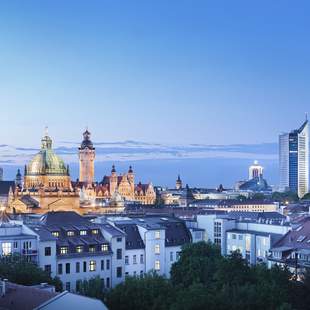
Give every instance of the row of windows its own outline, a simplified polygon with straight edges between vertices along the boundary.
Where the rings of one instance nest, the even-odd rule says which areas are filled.
[[[66,235],[69,236],[74,236],[78,233],[72,230],[69,231],[67,231]],[[87,230],[80,230],[78,234],[81,236],[83,236],[87,235]],[[99,234],[99,230],[97,229],[92,229],[91,232],[91,234],[95,235]],[[55,237],[59,237],[60,233],[60,231],[53,231],[52,234]]]
[[[132,262],[133,264],[137,264],[137,255],[133,255]],[[140,256],[140,264],[143,264],[144,262],[144,256],[142,253]],[[128,265],[130,264],[129,260],[129,256],[125,256],[125,264]]]
[[[1,246],[2,248],[2,255],[8,255],[12,254],[12,246],[13,244],[13,249],[17,249],[18,247],[18,242],[16,241],[12,242],[14,243],[8,242],[3,242]],[[28,250],[32,249],[32,242],[30,241],[27,241],[23,242],[23,248],[24,250]]]
[[[102,286],[102,288],[110,288],[110,279],[108,276],[106,279],[102,278],[101,280]],[[76,291],[79,292],[80,292],[81,288],[82,288],[82,284],[83,280],[77,280],[76,283]],[[72,290],[71,289],[71,284],[70,282],[66,282],[65,285],[65,289],[68,291]]]
[[[80,262],[76,262],[75,265],[75,271],[76,273],[85,272],[89,271],[92,272],[96,271],[97,267],[97,262],[94,260],[90,260],[88,263],[88,269],[87,266],[87,262],[85,261],[81,264]],[[101,260],[100,263],[100,270],[110,270],[110,260]],[[66,275],[71,273],[71,263],[66,263],[65,266],[65,271]],[[63,274],[63,265],[61,262],[58,266],[57,272],[60,276],[61,275]],[[50,272],[50,265],[45,265],[45,270]]]
[[[69,247],[65,246],[61,247],[60,248],[60,254],[63,255],[68,254],[69,252]],[[81,253],[85,250],[85,246],[81,245],[78,246],[77,245],[75,249],[76,253]],[[109,247],[108,244],[103,244],[100,246],[100,250],[103,252],[104,252],[108,251]],[[96,252],[97,248],[97,246],[95,245],[92,245],[88,246],[88,251],[91,252]],[[45,256],[50,256],[51,254],[47,255]],[[49,251],[48,253],[50,253]]]

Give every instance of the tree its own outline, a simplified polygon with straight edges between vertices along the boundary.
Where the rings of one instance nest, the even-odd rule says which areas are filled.
[[[59,278],[57,277],[52,278],[49,273],[43,270],[36,264],[32,262],[29,262],[24,258],[19,255],[13,255],[11,256],[5,256],[0,258],[0,277],[8,279],[11,282],[24,285],[33,285],[43,283],[48,283],[55,286],[57,291],[62,291],[62,284]]]
[[[171,272],[171,280],[173,285],[177,285],[187,287],[195,283],[200,283],[206,285],[210,282],[216,269],[216,266],[222,258],[219,247],[209,242],[199,242],[192,244],[188,244],[183,247],[178,261],[172,265]]]
[[[79,286],[77,291],[82,295],[90,297],[104,300],[105,296],[104,291],[104,286],[99,276],[97,276],[87,280],[80,281]]]
[[[154,271],[141,278],[135,277],[127,277],[124,283],[118,285],[107,294],[106,303],[109,309],[128,310],[163,310],[168,309],[173,299],[174,293],[171,285],[168,280],[163,277],[158,275]]]

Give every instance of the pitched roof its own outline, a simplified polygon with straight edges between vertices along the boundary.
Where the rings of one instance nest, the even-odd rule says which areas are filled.
[[[31,310],[50,299],[56,296],[58,294],[53,292],[37,288],[15,284],[16,283],[6,282],[6,291],[5,295],[0,298],[0,309],[21,310]]]

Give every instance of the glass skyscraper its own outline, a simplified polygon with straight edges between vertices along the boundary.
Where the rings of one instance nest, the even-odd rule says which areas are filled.
[[[309,191],[309,143],[308,120],[306,120],[299,129],[291,131],[290,133],[284,133],[279,136],[279,156],[280,178],[280,187],[283,192],[289,190],[297,193],[299,197],[303,197]]]

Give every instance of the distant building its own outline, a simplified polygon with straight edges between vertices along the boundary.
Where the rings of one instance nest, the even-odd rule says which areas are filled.
[[[263,170],[264,168],[260,165],[259,165],[257,160],[255,160],[253,164],[249,167],[249,180],[260,177],[264,176],[263,175]]]
[[[86,129],[86,130],[83,134],[83,140],[79,149],[79,158],[80,172],[80,176],[79,181],[84,183],[86,186],[90,186],[93,184],[94,180],[94,167],[95,153],[95,149],[92,142],[90,138],[91,133]]]
[[[290,133],[284,133],[279,136],[279,156],[280,178],[280,188],[284,191],[289,190],[297,193],[300,198],[304,196],[309,190],[309,144],[308,121],[307,119],[299,129],[291,131]]]
[[[178,177],[176,181],[176,188],[175,186],[176,190],[178,190],[182,189],[183,185],[182,187],[182,181],[180,177],[180,175],[178,175]]]

